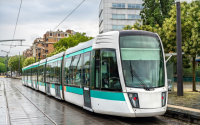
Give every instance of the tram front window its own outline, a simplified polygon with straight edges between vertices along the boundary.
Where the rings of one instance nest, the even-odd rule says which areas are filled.
[[[120,39],[120,48],[121,54],[122,66],[125,82],[127,87],[142,88],[152,88],[163,87],[164,85],[164,66],[162,50],[158,37],[152,36],[133,35],[135,36],[121,36]]]

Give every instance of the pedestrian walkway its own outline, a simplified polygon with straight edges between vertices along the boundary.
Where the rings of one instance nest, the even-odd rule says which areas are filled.
[[[7,124],[7,120],[6,122],[7,118],[7,113],[6,108],[7,110],[6,106],[6,102],[4,92],[4,86],[3,81],[0,81],[0,125],[4,125]]]
[[[193,112],[200,113],[200,110],[197,109],[184,107],[172,105],[168,104],[167,106],[170,108],[174,108],[187,111]]]

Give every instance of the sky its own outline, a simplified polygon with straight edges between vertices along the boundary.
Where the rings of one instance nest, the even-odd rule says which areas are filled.
[[[33,41],[37,38],[42,37],[46,32],[54,29],[70,12],[82,2],[82,0],[23,0],[22,3],[18,23],[14,37],[14,39],[23,39],[27,40],[23,42],[23,45],[32,45]],[[64,31],[70,29],[76,32],[85,32],[89,36],[97,37],[99,30],[98,23],[99,25],[98,13],[98,9],[100,0],[85,0],[82,5],[67,18],[57,29]],[[12,39],[13,37],[14,31],[21,1],[22,0],[0,0],[0,40]],[[7,51],[11,50],[9,56],[12,56],[21,53],[26,49],[30,47],[26,46],[21,46],[15,47],[10,49],[10,46],[5,46],[1,45],[2,44],[17,45],[21,44],[17,41],[9,42],[0,42],[0,51],[0,56],[6,56],[7,53],[1,52],[1,50]]]
[[[23,42],[23,45],[31,45],[36,38],[41,37],[48,31],[54,29],[69,13],[83,1],[81,0],[23,0],[18,21],[18,23],[14,37],[14,39],[23,39],[27,40]],[[85,2],[71,15],[60,25],[57,29],[64,31],[68,29],[74,30],[76,32],[85,32],[89,36],[94,36],[98,35],[99,30],[98,23],[99,25],[98,17],[98,13],[99,15],[98,8],[101,0],[85,0]],[[12,39],[13,37],[14,31],[21,1],[22,0],[0,0],[0,40]],[[6,53],[2,52],[1,51],[2,50],[6,51],[10,51],[9,56],[12,56],[21,53],[29,47],[25,46],[21,46],[15,47],[10,49],[10,46],[5,46],[1,45],[1,44],[18,45],[20,43],[15,41],[13,42],[0,42],[0,51],[0,56],[6,56]],[[186,1],[192,1],[188,0]]]

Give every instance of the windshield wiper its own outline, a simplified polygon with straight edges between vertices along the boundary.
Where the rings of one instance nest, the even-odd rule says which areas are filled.
[[[132,83],[133,81],[133,77],[135,77],[139,80],[137,81],[140,81],[144,88],[146,90],[150,91],[150,90],[147,86],[139,77],[132,68],[131,61],[130,62],[130,66],[131,72],[130,70],[132,78]]]

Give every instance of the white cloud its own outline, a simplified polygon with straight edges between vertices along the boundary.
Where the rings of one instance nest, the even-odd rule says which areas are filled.
[[[42,37],[47,31],[52,30],[72,11],[82,0],[52,0],[36,0],[32,1],[28,0],[29,1],[23,1],[19,17],[16,33],[14,39],[26,39],[26,41],[22,44],[27,45],[32,45],[34,39],[38,37]],[[87,0],[69,17],[57,28],[64,31],[68,29],[73,30],[77,32],[85,32],[89,36],[95,37],[98,33],[99,30],[98,25],[98,9],[100,0]],[[8,0],[4,1],[0,0],[0,40],[7,39],[12,39],[20,4],[21,1],[12,0]],[[23,52],[27,47],[16,47],[11,49],[11,54],[9,55],[14,55]],[[0,45],[0,50],[4,50],[9,51],[11,47],[5,46]],[[0,56],[5,56],[5,53],[0,52]],[[5,42],[0,44],[11,44],[11,42]],[[13,42],[13,44],[19,44],[19,42]]]

